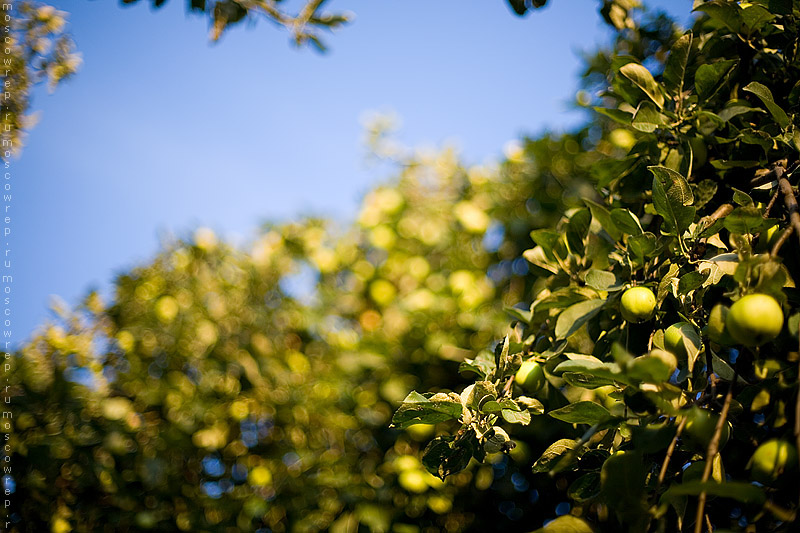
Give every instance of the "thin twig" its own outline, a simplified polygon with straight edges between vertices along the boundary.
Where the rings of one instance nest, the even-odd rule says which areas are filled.
[[[774,244],[769,254],[774,257],[778,254],[780,250],[783,245],[788,239],[794,231],[794,226],[789,226],[783,230],[781,234]]]
[[[734,210],[733,204],[727,203],[721,205],[710,215],[701,218],[698,222],[698,235],[714,225],[718,221],[726,217]]]
[[[769,217],[769,214],[775,203],[778,197],[780,192],[779,189],[776,189],[767,205],[763,214],[763,218],[766,219]]]
[[[751,188],[758,187],[765,184],[777,181],[779,178],[777,175],[779,168],[781,173],[788,170],[789,173],[793,172],[796,167],[800,164],[800,161],[796,161],[790,165],[787,170],[786,163],[788,162],[784,159],[779,161],[775,164],[774,168],[767,172],[757,175],[752,179],[751,179],[749,184]]]
[[[781,171],[778,180],[779,187],[784,197],[784,202],[788,215],[790,224],[794,229],[794,231],[798,238],[798,242],[800,243],[800,209],[791,184]]]
[[[727,417],[732,399],[734,386],[738,378],[738,371],[734,366],[734,375],[726,394],[723,406],[712,437],[708,445],[703,475],[701,481],[703,483],[707,482],[711,473],[713,466],[713,462],[718,452],[721,435],[724,425],[727,421]],[[699,496],[695,524],[695,533],[702,533],[703,521],[705,510],[706,497],[707,497],[705,490]]]
[[[658,477],[656,489],[656,494],[661,486],[665,478],[671,458],[674,452],[677,442],[680,437],[688,419],[688,418],[684,416],[679,424],[677,428],[676,433],[667,449],[665,457]]]
[[[515,375],[511,375],[504,386],[501,395],[503,397],[507,396],[515,380]]]

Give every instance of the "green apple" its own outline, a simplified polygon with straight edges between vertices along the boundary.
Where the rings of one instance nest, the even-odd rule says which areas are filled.
[[[715,432],[716,426],[719,419],[719,414],[706,409],[692,407],[686,415],[687,421],[683,431],[683,435],[688,444],[700,451],[706,451]],[[718,445],[718,450],[721,450],[729,440],[731,428],[730,422],[727,421],[722,427],[720,438]]]
[[[765,442],[758,447],[751,458],[749,465],[751,478],[756,481],[766,484],[770,484],[776,481],[780,475],[787,471],[792,471],[797,469],[798,463],[798,455],[795,446],[784,440],[776,439],[772,439]]]
[[[657,302],[655,296],[651,290],[646,287],[631,287],[625,291],[621,297],[620,308],[623,318],[627,321],[633,323],[640,323],[651,319],[654,315]]]
[[[678,322],[668,327],[664,333],[664,345],[667,350],[675,355],[682,360],[687,358],[690,353],[695,354],[699,351],[701,344],[701,339],[694,327],[690,324],[686,322]]]
[[[732,305],[726,319],[727,328],[732,338],[742,345],[753,347],[766,343],[777,337],[783,328],[784,316],[780,304],[771,296],[764,294],[751,294],[743,297]]]
[[[526,392],[531,393],[536,392],[545,383],[545,376],[541,365],[537,362],[531,359],[524,361],[515,376],[515,380]]]

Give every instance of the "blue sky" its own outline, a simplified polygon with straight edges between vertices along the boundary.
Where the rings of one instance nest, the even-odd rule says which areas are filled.
[[[117,1],[50,1],[69,14],[70,30],[85,61],[77,75],[52,94],[39,90],[32,105],[42,115],[14,169],[13,235],[14,270],[14,341],[22,341],[49,316],[50,295],[58,295],[72,305],[92,287],[107,293],[114,276],[154,256],[164,234],[189,235],[197,226],[208,226],[231,239],[248,241],[263,220],[286,220],[303,213],[353,219],[362,193],[388,177],[386,170],[366,164],[360,119],[367,110],[393,111],[403,119],[399,139],[412,146],[437,146],[449,141],[459,146],[465,160],[473,164],[498,158],[505,143],[521,135],[568,128],[581,122],[583,116],[570,108],[577,86],[581,52],[609,39],[593,0],[558,0],[524,18],[513,17],[504,0],[331,0],[328,9],[354,11],[356,21],[326,38],[331,50],[325,55],[290,45],[287,34],[266,21],[228,31],[217,45],[208,43],[206,19],[186,15],[183,1],[173,0],[156,12],[145,2],[122,8]],[[648,1],[686,20],[692,0]]]

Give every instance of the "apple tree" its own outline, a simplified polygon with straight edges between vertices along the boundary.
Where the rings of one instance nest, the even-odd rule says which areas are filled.
[[[743,530],[795,531],[799,492],[795,483],[800,417],[798,334],[800,297],[794,284],[800,273],[800,218],[796,191],[800,127],[799,3],[792,1],[695,1],[696,22],[690,31],[672,34],[660,44],[658,26],[644,32],[634,16],[620,24],[616,49],[591,58],[586,81],[597,90],[582,96],[596,114],[592,192],[550,226],[531,231],[531,247],[521,254],[530,263],[525,295],[511,311],[513,323],[494,349],[462,362],[458,371],[473,378],[468,387],[452,392],[441,386],[429,392],[411,392],[393,415],[393,425],[399,428],[434,422],[452,429],[428,442],[421,462],[443,480],[478,462],[494,461],[531,437],[525,429],[543,419],[559,433],[540,449],[531,470],[571,501],[552,515],[540,531],[668,531]]]

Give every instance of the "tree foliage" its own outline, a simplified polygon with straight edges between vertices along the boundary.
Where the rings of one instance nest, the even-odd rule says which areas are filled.
[[[498,344],[493,357],[477,358],[461,366],[476,378],[459,396],[463,412],[451,411],[460,429],[452,436],[440,436],[427,445],[422,461],[442,479],[468,465],[468,456],[482,462],[487,452],[513,448],[515,433],[508,424],[527,425],[541,413],[564,424],[558,437],[533,464],[533,470],[563,482],[573,506],[572,514],[609,531],[700,531],[712,526],[740,530],[751,524],[769,531],[793,531],[799,491],[788,483],[794,464],[753,485],[748,462],[762,443],[780,438],[793,453],[800,434],[798,383],[798,250],[800,223],[793,177],[800,148],[798,28],[798,2],[730,2],[714,0],[694,3],[701,16],[690,31],[659,41],[659,31],[622,30],[615,51],[593,58],[588,78],[607,87],[593,103],[599,122],[610,120],[619,125],[597,142],[596,150],[607,153],[590,168],[597,195],[586,197],[584,206],[569,211],[552,227],[531,232],[534,246],[522,254],[532,264],[533,302],[524,301],[509,334]],[[626,322],[621,297],[629,287],[647,287],[655,295],[655,316],[640,323]],[[411,393],[394,415],[395,425],[405,426],[408,409],[420,412],[414,422],[442,416],[434,401],[439,395]],[[531,399],[513,382],[521,362],[533,360],[543,366],[548,384]],[[560,518],[543,530],[568,531],[575,519]],[[642,35],[650,40],[646,58],[630,54],[642,49]],[[626,149],[616,154],[602,150],[606,142]],[[715,306],[724,318],[711,321]]]

